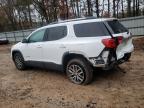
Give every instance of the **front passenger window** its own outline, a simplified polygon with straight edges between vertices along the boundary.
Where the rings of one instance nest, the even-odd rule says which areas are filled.
[[[29,39],[29,43],[38,42],[44,41],[43,40],[43,38],[45,33],[45,29],[43,29],[38,31],[37,31],[31,35]]]

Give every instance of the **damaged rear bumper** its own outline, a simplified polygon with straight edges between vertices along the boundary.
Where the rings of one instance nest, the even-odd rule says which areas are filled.
[[[122,58],[117,60],[116,56],[115,55],[114,51],[106,51],[108,50],[104,51],[103,50],[102,54],[101,54],[97,57],[93,57],[89,58],[89,60],[93,67],[100,67],[104,69],[104,70],[108,70],[113,68],[115,66],[123,63],[129,60],[130,56],[131,56],[131,52],[129,53],[125,53],[123,57]]]

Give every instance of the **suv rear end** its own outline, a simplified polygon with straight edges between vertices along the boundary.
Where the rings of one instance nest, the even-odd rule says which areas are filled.
[[[113,18],[108,18],[106,19],[91,19],[73,22],[72,23],[73,30],[74,36],[71,37],[70,40],[67,40],[66,45],[68,49],[70,54],[68,58],[69,58],[67,63],[66,61],[66,72],[68,77],[73,83],[80,84],[87,84],[92,81],[93,73],[93,68],[98,67],[100,67],[106,70],[112,69],[115,65],[121,64],[129,59],[134,48],[132,43],[132,39],[131,34],[122,24],[120,24],[118,20]]]
[[[113,52],[115,56],[115,58],[114,63],[112,58],[111,56],[109,60],[110,62],[112,61],[113,63],[120,64],[126,61],[130,58],[131,54],[131,53],[134,49],[132,42],[132,37],[130,32],[120,23],[119,22],[118,20],[115,19],[111,20],[106,21],[106,23],[107,27],[110,32],[112,39],[114,39],[115,47],[113,48]]]
[[[90,62],[93,66],[94,67],[101,67],[106,70],[111,69],[114,65],[119,64],[120,64],[126,61],[130,58],[131,52],[132,52],[134,48],[133,47],[131,34],[117,19],[109,18],[107,19],[97,21],[99,20],[97,20],[94,22],[82,22],[77,24],[77,23],[72,26],[74,26],[74,30],[76,37],[86,44],[84,45],[83,46],[83,52],[85,52]],[[87,42],[84,42],[85,41]],[[77,46],[78,48],[78,45]],[[85,49],[87,50],[84,50]]]

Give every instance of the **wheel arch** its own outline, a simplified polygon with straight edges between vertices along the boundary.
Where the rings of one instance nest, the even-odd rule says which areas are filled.
[[[90,63],[88,59],[85,55],[81,53],[71,52],[68,52],[64,53],[64,54],[62,58],[62,63],[64,71],[65,69],[67,64],[71,59],[78,58],[82,58],[86,60],[86,61]]]
[[[13,50],[12,53],[12,61],[14,58],[14,54],[16,53],[20,53],[22,56],[23,58],[23,56],[20,50]]]

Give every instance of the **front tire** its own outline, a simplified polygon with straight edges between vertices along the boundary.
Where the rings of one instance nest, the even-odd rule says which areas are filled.
[[[76,58],[71,60],[70,60],[67,65],[66,70],[67,75],[70,81],[76,84],[83,85],[85,85],[91,82],[93,77],[93,70],[89,63],[84,59],[82,58]]]
[[[13,58],[13,60],[17,69],[20,70],[24,70],[26,67],[24,61],[24,59],[21,53],[17,52],[18,53],[14,53]]]

